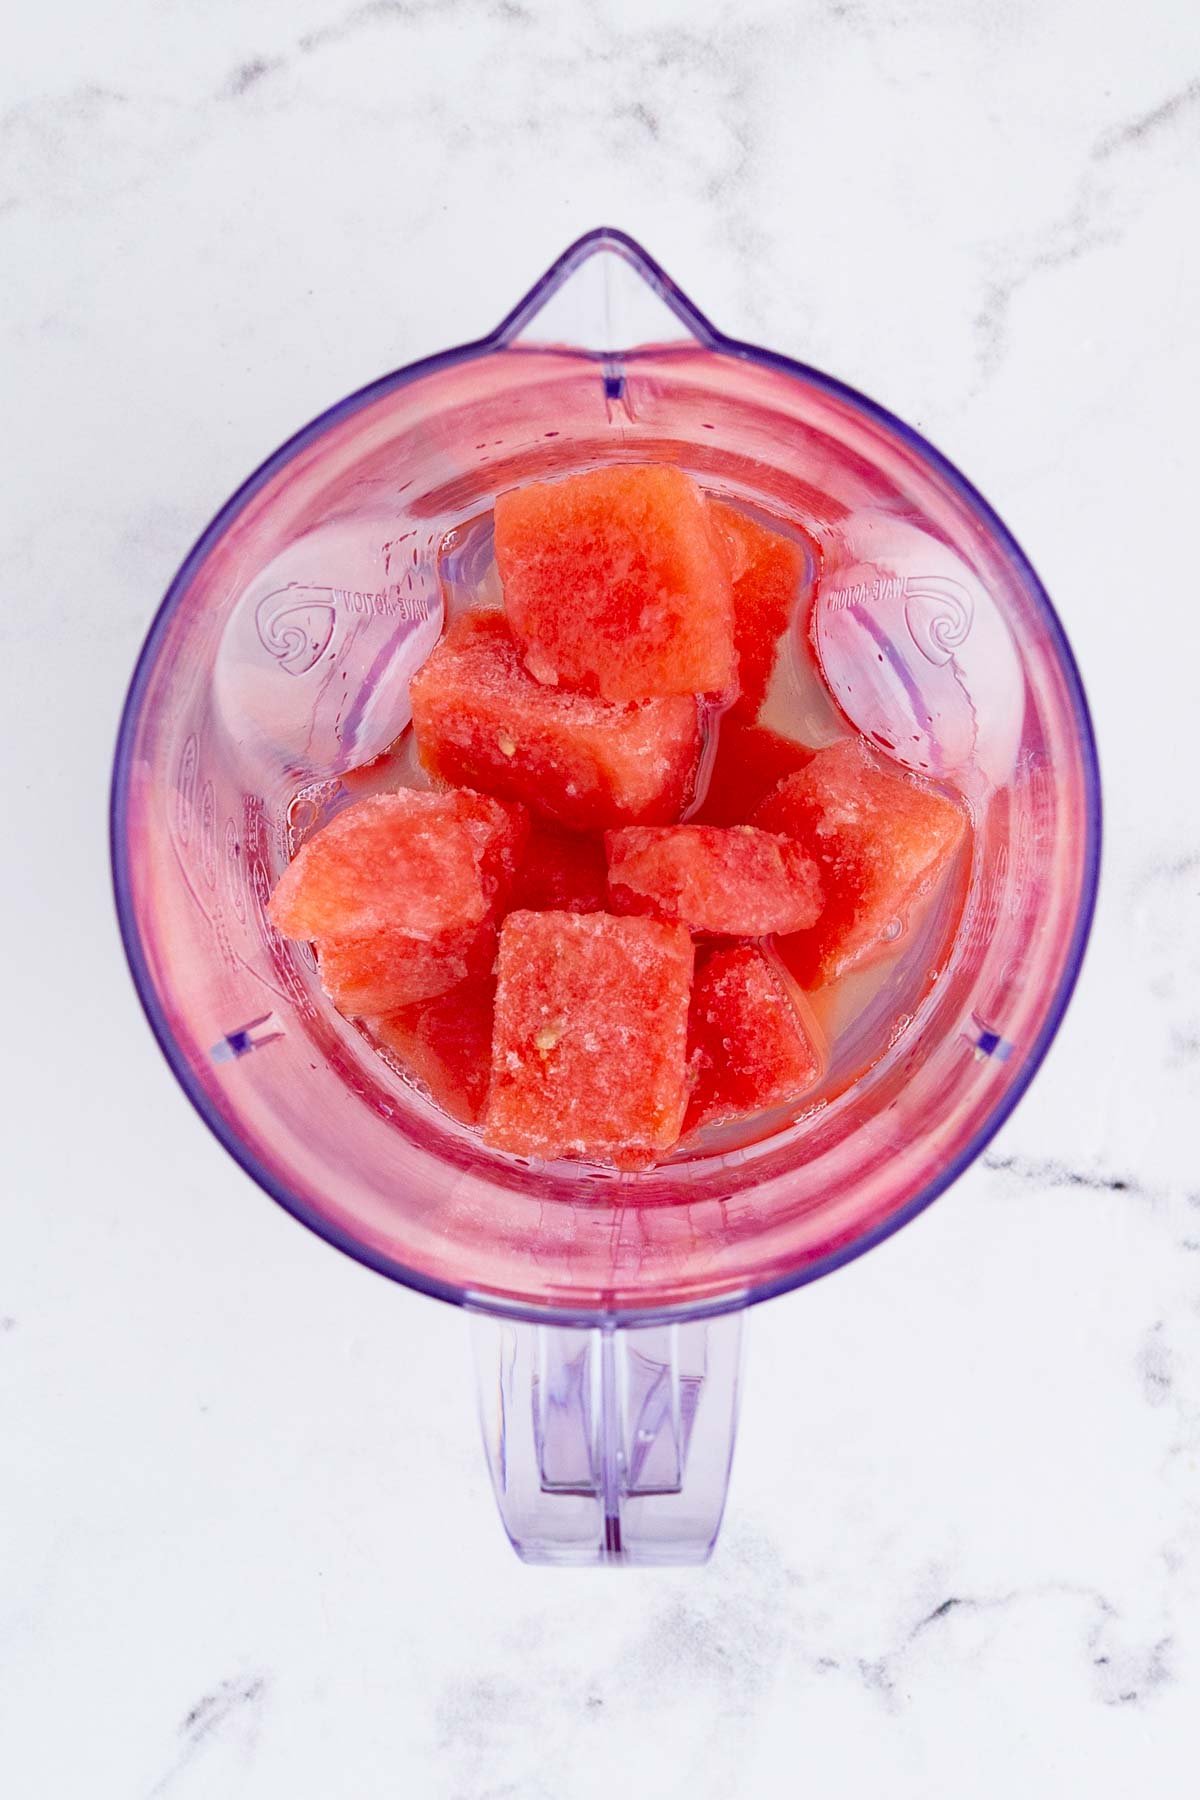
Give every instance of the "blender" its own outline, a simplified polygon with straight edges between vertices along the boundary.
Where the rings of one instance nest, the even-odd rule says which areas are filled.
[[[491,335],[392,372],[335,405],[272,454],[215,516],[172,582],[140,654],[120,727],[112,792],[112,848],[118,916],[134,979],[157,1041],[198,1112],[247,1173],[301,1223],[380,1273],[470,1313],[486,1454],[503,1522],[517,1553],[534,1563],[695,1563],[709,1556],[720,1524],[735,1431],[742,1315],[749,1305],[825,1275],[887,1237],[938,1196],[980,1152],[1027,1087],[1058,1026],[1080,966],[1095,897],[1099,838],[1099,777],[1085,698],[1067,640],[1035,572],[994,511],[938,452],[885,410],[817,370],[722,335],[630,237],[603,228],[571,245]],[[804,529],[819,547],[820,569],[806,623],[831,707],[896,763],[955,786],[976,824],[953,943],[917,1005],[840,1072],[818,1104],[757,1143],[716,1142],[636,1176],[567,1162],[539,1166],[492,1152],[387,1063],[323,995],[312,952],[275,934],[265,905],[302,832],[338,794],[342,776],[381,755],[407,724],[407,684],[439,636],[447,604],[446,561],[505,488],[613,460],[677,462],[708,490]]]

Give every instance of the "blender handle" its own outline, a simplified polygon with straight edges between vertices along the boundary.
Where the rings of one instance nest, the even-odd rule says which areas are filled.
[[[703,1564],[713,1549],[723,1513],[736,1428],[742,1329],[742,1312],[650,1325],[528,1323],[478,1311],[471,1316],[478,1394],[485,1449],[501,1518],[514,1549],[525,1562],[564,1565],[619,1563],[645,1566]]]

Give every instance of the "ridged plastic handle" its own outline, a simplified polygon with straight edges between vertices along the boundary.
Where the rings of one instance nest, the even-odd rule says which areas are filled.
[[[684,1565],[706,1562],[715,1543],[723,1513],[736,1428],[742,1314],[650,1326],[569,1326],[530,1324],[476,1312],[472,1321],[480,1413],[487,1458],[502,1521],[516,1553],[526,1562],[563,1565],[613,1564]]]

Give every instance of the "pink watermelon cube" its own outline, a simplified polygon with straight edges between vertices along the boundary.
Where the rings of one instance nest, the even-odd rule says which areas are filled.
[[[685,1126],[690,1132],[717,1121],[748,1117],[802,1097],[821,1077],[823,1058],[820,1035],[802,996],[755,945],[712,949],[698,963],[693,986],[689,1028],[690,1061],[693,1084]]]
[[[486,977],[494,963],[497,939],[496,922],[490,917],[473,926],[428,940],[417,939],[391,926],[354,938],[323,937],[317,941],[318,961],[322,985],[338,1010],[351,1018],[383,1013],[437,996],[466,980]]]
[[[686,1098],[687,1019],[693,960],[691,937],[681,928],[642,918],[615,918],[605,913],[526,912],[511,913],[501,926],[490,1089],[482,1125],[486,1140],[503,1151],[550,1160],[566,1156],[608,1162],[625,1171],[646,1168],[668,1152],[679,1135]]]
[[[696,700],[680,696],[620,704],[543,686],[526,672],[504,616],[495,610],[464,614],[452,625],[411,684],[413,716],[421,760],[432,775],[448,783],[469,785],[526,805],[576,832],[639,820],[662,821],[677,818],[689,800],[703,740]]]
[[[729,565],[702,492],[681,469],[665,464],[643,466],[617,464],[551,482],[530,483],[499,496],[495,504],[495,553],[508,617],[530,673],[543,684],[599,694],[610,701],[735,691],[736,669]]]
[[[495,982],[489,974],[480,979],[466,979],[442,995],[367,1021],[375,1039],[426,1086],[435,1101],[454,1119],[472,1125],[479,1120],[489,1083]]]
[[[826,906],[815,926],[780,942],[779,952],[802,986],[820,986],[888,949],[909,908],[943,877],[965,837],[969,825],[963,803],[883,759],[858,739],[844,739],[815,753],[803,769],[785,778],[751,814],[752,822],[764,830],[788,835],[819,867]]]
[[[514,869],[528,826],[520,810],[483,795],[425,793],[405,790],[361,800],[340,813],[301,848],[278,881],[267,908],[270,921],[287,938],[315,940],[332,935],[347,939],[392,926],[425,941],[480,922],[493,906],[499,882]]]
[[[751,936],[793,932],[814,924],[821,911],[821,889],[817,868],[805,851],[789,838],[743,825],[726,828],[698,824],[662,828],[632,827],[607,833],[609,899],[615,912],[645,914],[684,925],[697,934]]]
[[[281,877],[267,907],[272,923],[286,936],[315,942],[323,984],[336,1005],[349,1015],[386,1011],[436,994],[491,965],[495,943],[495,925],[524,849],[529,824],[522,809],[476,793],[431,794],[404,790],[362,800],[343,811],[303,846]]]
[[[734,710],[738,716],[751,720],[757,713],[766,693],[781,640],[798,600],[805,555],[795,541],[767,529],[725,503],[710,500],[710,512],[729,550],[733,583],[734,634],[740,692]]]

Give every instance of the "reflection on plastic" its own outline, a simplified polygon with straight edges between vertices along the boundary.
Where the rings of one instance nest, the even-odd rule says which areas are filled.
[[[832,535],[814,615],[814,640],[825,677],[843,711],[861,731],[893,758],[920,772],[955,779],[972,790],[1001,788],[1010,779],[1021,738],[1024,708],[1024,677],[1009,629],[983,581],[967,560],[967,547],[952,549],[930,532],[888,513],[863,510],[851,515]]]

